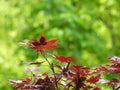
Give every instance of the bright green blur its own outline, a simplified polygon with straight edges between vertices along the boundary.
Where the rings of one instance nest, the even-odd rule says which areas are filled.
[[[77,61],[72,64],[74,64],[90,66],[90,67],[97,66],[107,63],[106,57],[107,58],[108,56],[115,55],[120,56],[120,4],[120,0],[0,0],[0,90],[12,90],[11,86],[9,85],[9,81],[10,79],[14,79],[16,80],[23,77],[30,76],[30,74],[25,73],[24,70],[27,66],[22,65],[21,63],[25,61],[35,61],[35,52],[25,47],[18,44],[20,40],[29,40],[35,38],[39,38],[39,34],[45,35],[49,40],[52,39],[58,39],[58,40],[57,44],[61,47],[52,52],[53,53],[59,55],[73,56]],[[39,60],[37,61],[43,60],[42,57],[37,59]],[[110,90],[110,88],[105,87],[107,88],[102,90]],[[45,71],[41,68],[40,67],[41,71]]]

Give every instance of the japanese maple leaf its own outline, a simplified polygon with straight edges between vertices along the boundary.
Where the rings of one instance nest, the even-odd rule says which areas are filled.
[[[89,90],[94,87],[91,86],[88,86],[84,84],[82,86],[82,90]]]
[[[120,67],[111,67],[108,69],[110,73],[120,73]]]
[[[109,65],[108,71],[111,73],[120,73],[120,58],[116,56],[112,56],[112,57],[107,58],[112,61],[111,65]]]
[[[94,88],[92,89],[94,90],[102,90],[100,88],[96,87]]]
[[[119,61],[120,63],[120,58],[116,56],[115,56],[108,57],[108,60],[115,61]]]
[[[33,39],[35,40],[30,41],[29,46],[30,48],[37,51],[38,52],[43,52],[45,48],[46,49],[48,50],[52,50],[59,47],[55,45],[55,44],[57,40],[53,40],[47,41],[45,36],[43,36],[41,35],[39,40]]]
[[[63,63],[64,62],[69,63],[72,59],[72,57],[59,56],[56,56],[55,54],[54,58],[56,58],[58,60]]]
[[[72,71],[80,74],[84,76],[85,74],[85,76],[88,75],[89,75],[89,68],[84,66],[78,66],[76,65],[71,68]]]
[[[110,80],[109,82],[105,83],[109,86],[115,87],[119,85],[119,80],[115,79]],[[117,89],[116,88],[116,90],[117,90]]]
[[[107,72],[108,70],[108,68],[104,66],[100,66],[100,67],[95,68],[93,74],[97,73],[101,73],[103,71]]]
[[[23,64],[30,65],[35,65],[33,64],[40,65],[46,61],[41,61],[43,62],[23,62]]]
[[[87,82],[95,84],[98,82],[100,78],[100,73],[99,75],[90,77],[87,81]]]
[[[30,84],[32,80],[32,78],[24,78],[26,79],[21,79],[22,81],[28,83],[26,84]]]
[[[24,82],[21,80],[16,80],[18,81],[12,80],[10,80],[10,84],[16,87],[20,87],[24,86],[25,82]]]

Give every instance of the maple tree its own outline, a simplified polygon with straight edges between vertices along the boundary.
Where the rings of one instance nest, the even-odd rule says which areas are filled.
[[[53,55],[47,52],[46,49],[48,50],[52,50],[59,47],[56,45],[55,44],[57,40],[53,40],[47,41],[45,36],[43,36],[41,35],[39,40],[37,40],[35,39],[28,42],[27,43],[25,41],[24,44],[26,44],[31,49],[35,50],[37,53],[41,53],[41,54],[45,59],[45,61],[39,62],[24,62],[24,64],[29,65],[41,65],[45,62],[47,62],[53,74],[46,72],[42,74],[34,74],[35,71],[39,71],[36,69],[29,69],[25,71],[30,72],[32,73],[31,77],[26,78],[18,80],[10,80],[10,84],[16,89],[25,90],[101,90],[101,88],[97,85],[100,84],[105,84],[112,87],[113,89],[114,90],[119,90],[119,79],[115,78],[111,80],[104,80],[101,76],[105,74],[103,73],[110,74],[115,74],[115,73],[119,74],[120,72],[120,58],[116,56],[109,57],[108,60],[110,60],[110,63],[108,63],[99,67],[92,68],[86,67],[88,66],[71,65],[71,63],[74,59],[72,57],[64,56]],[[48,56],[50,56],[56,60],[57,60],[61,63],[59,64],[54,64],[49,61]],[[56,72],[55,68],[59,68],[58,69]],[[23,41],[22,43],[23,45]],[[63,64],[64,63],[66,64]]]

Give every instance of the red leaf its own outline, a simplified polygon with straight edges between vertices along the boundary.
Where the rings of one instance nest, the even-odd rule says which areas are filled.
[[[44,45],[48,42],[46,42],[46,37],[41,35],[40,38],[40,42],[43,46]]]
[[[24,62],[23,64],[31,65],[35,64],[39,65],[45,62],[46,61],[41,61],[43,62]]]
[[[16,80],[18,81],[12,80],[10,80],[10,84],[16,87],[20,87],[24,86],[24,82],[21,80]]]
[[[31,85],[27,84],[23,86],[23,88],[22,86],[20,90],[42,90],[40,89],[44,86],[42,85]]]
[[[83,90],[89,90],[94,87],[91,86],[88,86],[84,84],[82,86]]]
[[[101,75],[100,74],[96,76],[93,76],[87,80],[87,82],[95,84],[99,81]]]
[[[119,85],[119,80],[115,79],[111,80],[105,84],[109,85],[107,86],[117,87],[115,86]]]
[[[22,81],[28,83],[26,84],[30,84],[32,80],[32,78],[24,78],[26,79],[21,79]]]
[[[92,73],[101,73],[103,71],[107,72],[108,70],[106,67],[102,66],[98,68],[93,69],[96,71]]]
[[[116,56],[112,56],[107,58],[110,60],[115,61],[120,61],[120,58]]]
[[[120,73],[120,67],[115,68],[117,67],[110,67],[109,70],[110,73]]]
[[[94,90],[102,90],[100,88],[96,87],[94,88],[92,89]]]
[[[89,75],[90,71],[89,73],[89,68],[84,66],[76,66],[78,65],[74,66],[70,69],[74,72],[79,73],[84,76],[85,74],[85,76],[88,75]]]
[[[31,41],[30,42],[28,46],[30,46],[28,47],[39,52],[43,52],[44,50],[45,49],[52,50],[56,48],[57,48],[59,47],[55,45],[55,44],[57,40],[53,40],[47,41],[46,40],[45,36],[40,36],[40,39],[38,40],[35,39]]]
[[[113,60],[111,65],[109,65],[108,71],[111,73],[120,73],[120,58],[113,56],[115,57],[111,57],[110,60]]]
[[[49,41],[48,41],[46,45],[43,46],[43,48],[50,50],[52,50],[56,48],[57,48],[59,47],[55,45],[55,44],[57,40],[51,40]]]
[[[56,56],[55,54],[55,58],[61,62],[63,63],[64,62],[69,63],[71,61],[72,57],[59,56]]]

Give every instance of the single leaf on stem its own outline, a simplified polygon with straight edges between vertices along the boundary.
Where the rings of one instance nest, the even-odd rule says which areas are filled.
[[[30,41],[29,45],[29,49],[30,48],[34,50],[39,52],[43,52],[45,50],[43,49],[52,50],[59,47],[56,45],[55,44],[57,40],[54,40],[46,41],[46,37],[41,35],[40,38],[40,40],[36,40],[36,39]]]
[[[40,65],[46,61],[41,61],[43,62],[23,62],[23,64],[28,65]]]

